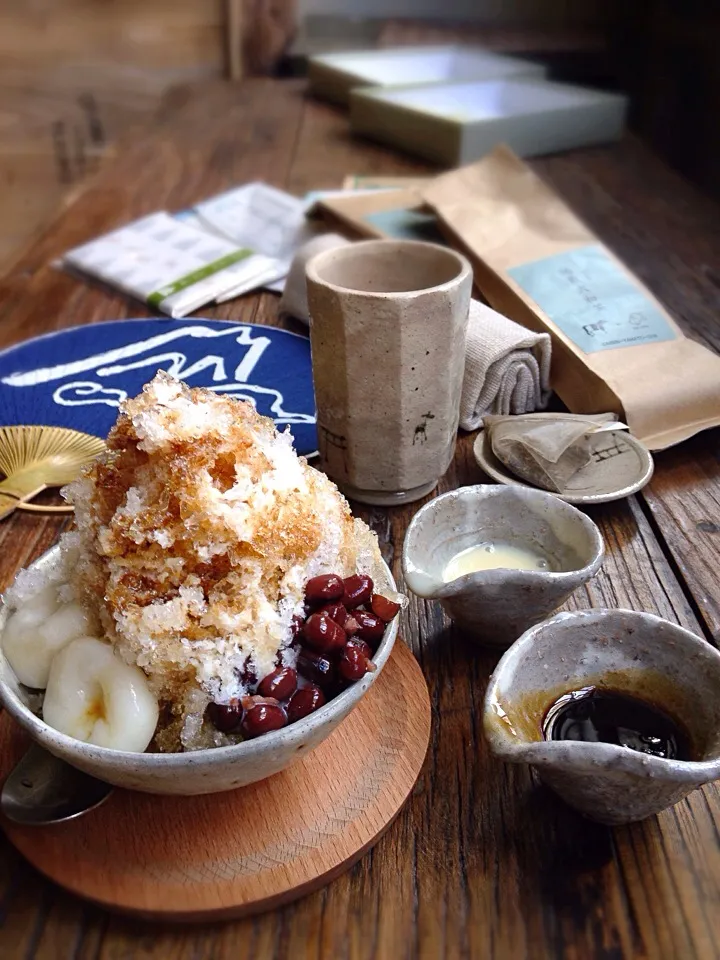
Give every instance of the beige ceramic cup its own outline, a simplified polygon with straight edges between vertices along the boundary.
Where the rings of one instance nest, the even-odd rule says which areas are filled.
[[[389,505],[417,500],[431,491],[451,463],[455,447],[465,355],[465,341],[472,282],[471,266],[462,255],[439,245],[410,241],[380,240],[362,242],[324,252],[310,260],[306,270],[313,368],[318,422],[318,441],[322,469],[353,499],[372,504]]]

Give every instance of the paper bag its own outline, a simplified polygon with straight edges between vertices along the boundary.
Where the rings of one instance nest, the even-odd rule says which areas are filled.
[[[388,188],[399,189],[415,189],[425,186],[431,181],[432,177],[411,177],[376,175],[347,175],[343,181],[343,189],[347,190]]]
[[[532,330],[550,332],[553,341],[551,385],[573,413],[597,413],[613,410],[650,449],[660,450],[720,423],[720,357],[695,341],[686,338],[669,314],[642,284],[539,177],[507,147],[499,147],[477,163],[439,176],[421,192],[444,226],[473,259],[476,283],[492,307]]]
[[[416,240],[446,244],[446,240],[438,227],[435,215],[423,209],[423,201],[418,193],[410,189],[392,189],[359,194],[354,192],[346,197],[339,195],[319,200],[308,210],[308,217],[320,216],[335,230],[366,238],[391,238]]]

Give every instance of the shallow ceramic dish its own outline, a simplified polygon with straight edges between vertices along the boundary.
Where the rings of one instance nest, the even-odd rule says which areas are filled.
[[[442,495],[429,502],[414,517],[407,531],[403,548],[403,570],[407,586],[419,596],[439,600],[449,616],[465,630],[487,645],[506,648],[530,625],[538,622],[558,607],[571,593],[595,574],[601,565],[604,553],[602,536],[596,525],[581,512],[549,492],[518,486],[479,485],[465,487]],[[531,548],[547,557],[551,570],[489,569],[467,574],[449,582],[444,581],[443,572],[449,560],[459,552],[488,541],[492,541]]]
[[[249,784],[275,774],[306,754],[326,739],[355,706],[379,675],[391,652],[398,633],[398,617],[389,624],[373,658],[377,668],[305,719],[241,744],[193,752],[172,754],[124,752],[90,745],[63,734],[44,723],[32,710],[39,707],[40,697],[19,684],[2,651],[0,638],[0,702],[33,739],[52,754],[94,777],[124,788],[159,794],[193,795],[220,792]],[[384,563],[372,573],[380,593],[386,590],[395,591],[395,584],[389,569]],[[39,568],[50,562],[58,549],[54,547],[32,566]],[[7,616],[7,607],[0,609],[0,633]]]
[[[586,815],[609,825],[640,820],[678,802],[695,788],[720,777],[720,653],[705,640],[662,618],[633,611],[599,609],[560,614],[528,630],[503,656],[491,678],[484,706],[484,730],[492,752],[508,762],[532,764],[542,779],[568,803]],[[608,743],[543,740],[542,724],[548,709],[565,693],[589,686],[607,686],[655,703],[686,726],[698,760],[692,762],[661,758]]]
[[[654,467],[653,459],[648,449],[634,437],[621,431],[598,432],[590,438],[593,460],[572,477],[563,491],[553,494],[571,504],[586,505],[598,504],[628,497],[643,488],[651,479]],[[487,441],[484,429],[480,430],[474,442],[473,451],[476,461],[483,471],[499,483],[535,489],[539,488],[517,477],[496,457]]]

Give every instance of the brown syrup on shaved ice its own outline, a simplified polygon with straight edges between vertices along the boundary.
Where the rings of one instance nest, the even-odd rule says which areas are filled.
[[[137,398],[126,401],[108,438],[108,450],[67,489],[66,496],[75,507],[76,528],[61,541],[67,577],[80,601],[98,618],[117,655],[142,669],[160,703],[160,719],[151,749],[170,751],[225,745],[261,731],[279,728],[286,706],[246,701],[254,713],[236,732],[223,732],[211,721],[255,693],[263,679],[281,668],[299,669],[301,686],[307,684],[297,663],[307,617],[305,586],[316,577],[336,577],[313,583],[319,599],[339,595],[338,578],[376,575],[382,570],[376,537],[361,520],[353,519],[347,503],[331,481],[295,454],[289,433],[278,433],[272,421],[258,415],[252,406],[202,389],[191,389],[161,371]],[[320,704],[319,696],[292,690],[296,700],[291,719]]]

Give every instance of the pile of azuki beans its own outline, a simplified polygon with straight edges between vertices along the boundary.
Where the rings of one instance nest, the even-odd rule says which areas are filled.
[[[356,574],[344,579],[333,573],[310,578],[305,587],[305,618],[296,617],[294,622],[295,638],[293,645],[298,646],[297,668],[280,666],[258,683],[257,694],[223,704],[211,703],[208,708],[208,717],[217,729],[225,733],[241,732],[247,738],[253,738],[304,718],[322,706],[344,688],[376,669],[371,657],[383,637],[387,625],[399,612],[399,604],[374,592],[374,583],[368,575]],[[307,682],[303,685],[298,684],[298,675]]]

